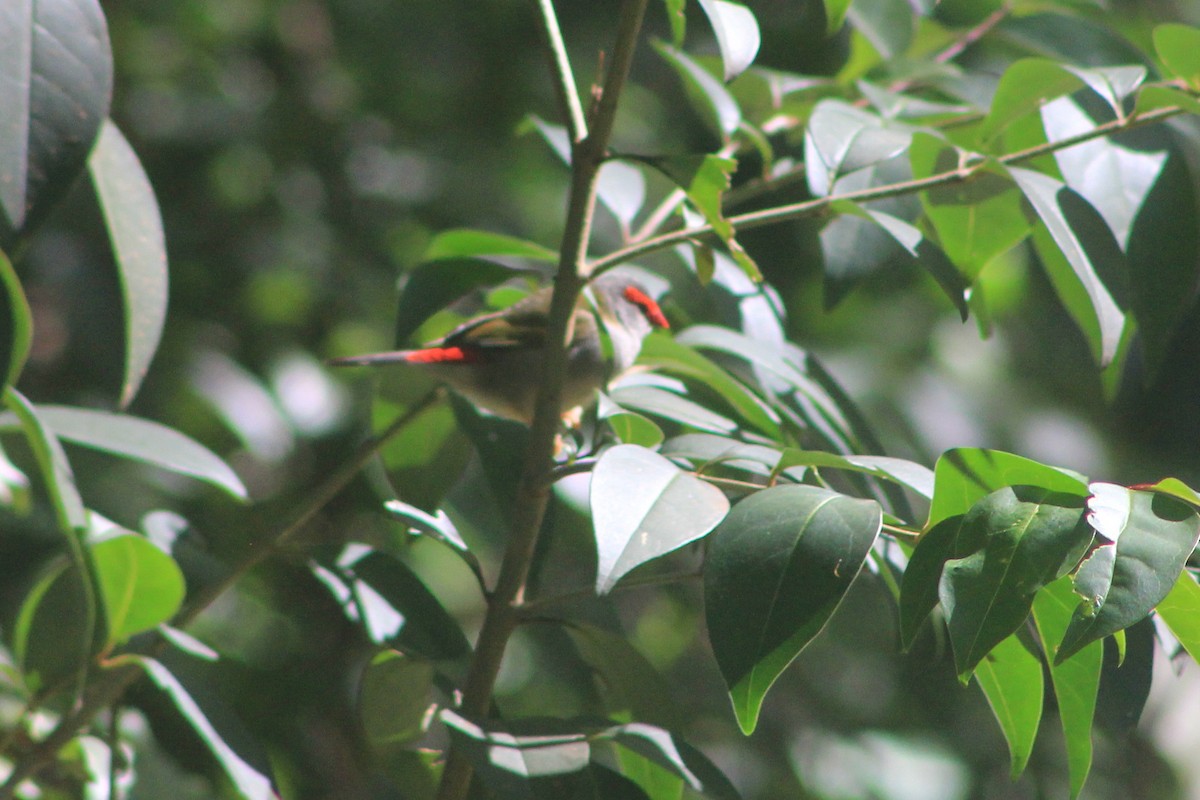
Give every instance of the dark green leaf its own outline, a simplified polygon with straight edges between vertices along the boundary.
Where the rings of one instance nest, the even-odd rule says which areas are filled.
[[[686,92],[692,104],[714,131],[724,140],[732,136],[741,123],[741,112],[736,101],[720,81],[682,51],[661,42],[656,42],[655,47],[681,78]]]
[[[674,550],[705,535],[723,519],[730,505],[719,489],[682,471],[660,455],[633,445],[619,445],[604,452],[592,473],[590,500],[598,554],[596,591],[605,594],[628,572],[642,564]]]
[[[983,545],[978,538],[979,527],[964,529],[964,514],[941,519],[921,536],[904,570],[899,603],[899,619],[902,645],[906,649],[911,646],[921,625],[938,602],[938,589],[944,565],[950,559],[965,557]]]
[[[477,288],[494,285],[520,274],[513,269],[494,262],[475,259],[455,259],[437,260],[423,264],[405,275],[397,313],[395,341],[398,346],[403,346],[431,316],[462,296]]]
[[[36,408],[13,387],[8,387],[5,394],[5,403],[15,417],[36,457],[60,531],[69,535],[87,528],[87,517],[71,468],[61,444],[55,433],[41,417],[40,410]]]
[[[934,470],[934,493],[926,529],[949,517],[966,513],[979,500],[993,491],[1007,486],[1020,485],[1038,486],[1053,492],[1060,492],[1086,497],[1089,491],[1084,478],[1075,474],[1002,451],[971,448],[959,448],[946,451],[939,459]]]
[[[934,473],[922,465],[903,459],[884,456],[858,455],[842,455],[820,451],[808,451],[789,448],[783,451],[783,457],[775,469],[780,470],[796,466],[813,466],[860,472],[896,482],[927,498],[933,498]]]
[[[740,800],[740,795],[724,774],[702,753],[673,732],[642,723],[630,723],[609,729],[604,734],[621,746],[639,754],[679,776],[691,790],[717,800]]]
[[[0,248],[9,249],[17,237],[36,225],[71,185],[83,167],[109,108],[113,71],[105,17],[97,0],[63,0],[47,1],[18,0],[4,3],[0,13],[0,29],[5,31],[5,46],[0,48],[0,107],[5,109],[4,133],[0,137]]]
[[[168,695],[175,707],[203,741],[232,782],[236,792],[246,800],[272,800],[276,797],[269,779],[248,763],[227,744],[199,706],[175,676],[162,664],[152,659],[141,657],[132,657],[154,683]]]
[[[1132,625],[1149,614],[1169,593],[1176,583],[1186,561],[1200,538],[1200,514],[1195,507],[1166,494],[1131,490],[1109,484],[1093,484],[1094,497],[1089,503],[1089,520],[1099,533],[1115,543],[1098,547],[1075,575],[1075,592],[1085,599],[1079,604],[1053,660],[1059,664],[1088,644]]]
[[[95,606],[90,586],[79,566],[61,557],[48,564],[21,603],[11,634],[13,659],[22,672],[24,685],[34,692],[53,686],[82,669],[98,645]]]
[[[43,406],[38,408],[38,414],[46,425],[58,436],[74,443],[149,464],[210,483],[223,489],[230,494],[243,499],[247,497],[246,489],[232,469],[213,453],[184,434],[155,422],[131,416],[69,406]],[[0,427],[12,426],[16,421],[8,415],[0,415]]]
[[[908,49],[913,37],[915,17],[910,6],[903,0],[855,0],[844,13],[856,30],[863,34],[885,61],[902,56]],[[842,10],[835,8],[835,13]]]
[[[1160,59],[1172,74],[1182,79],[1195,89],[1200,89],[1200,29],[1180,24],[1164,24],[1156,27],[1153,32],[1154,47]]]
[[[444,497],[457,481],[471,456],[472,448],[469,440],[459,429],[453,410],[448,403],[439,403],[424,410],[388,442],[380,454],[392,485],[404,500],[421,509],[433,511],[441,505]],[[381,398],[377,393],[373,409],[374,429],[378,432],[390,426],[406,409]]]
[[[106,120],[87,163],[106,224],[122,289],[124,307],[126,342],[125,369],[119,403],[122,408],[127,407],[139,389],[159,344],[166,315],[168,293],[166,245],[161,216],[153,189],[134,151],[114,124]]]
[[[753,61],[759,49],[760,39],[758,24],[752,11],[742,4],[725,0],[699,0],[700,5],[709,20],[716,38],[724,67],[724,81],[729,82],[743,72]]]
[[[89,544],[104,614],[108,648],[121,643],[130,637],[169,621],[178,610],[184,598],[185,588],[183,575],[175,561],[168,555],[145,539],[130,532],[107,536]]]
[[[705,606],[711,643],[743,732],[754,730],[764,695],[783,670],[824,627],[857,574],[880,529],[883,514],[875,501],[855,499],[812,486],[781,486],[759,492],[738,503],[711,537],[705,572]]]
[[[424,733],[425,723],[432,700],[434,670],[431,663],[393,650],[385,650],[375,655],[364,670],[359,690],[359,712],[364,732],[373,744],[391,744],[404,743],[417,739]]]
[[[30,350],[32,339],[32,313],[19,278],[6,255],[0,251],[0,283],[3,283],[2,308],[0,312],[0,373],[3,377],[5,386],[15,384],[23,369]]]
[[[1018,486],[999,489],[976,503],[965,516],[960,537],[982,543],[982,548],[964,557],[946,562],[939,587],[939,598],[947,620],[959,678],[965,683],[977,665],[996,644],[1017,631],[1027,619],[1036,591],[1075,567],[1092,539],[1092,532],[1084,520],[1084,499],[1072,494],[1056,494],[1037,487]]]
[[[669,729],[678,729],[683,723],[682,708],[666,681],[640,651],[621,635],[594,625],[579,622],[566,624],[565,629],[570,636],[580,656],[596,673],[606,698],[609,714],[627,712],[635,719]]]
[[[1014,779],[1024,771],[1035,741],[1043,706],[1044,679],[1040,660],[1028,650],[1016,636],[1011,636],[999,643],[980,664],[974,675],[983,691],[1008,743],[1010,754],[1011,774]]]
[[[839,31],[845,20],[846,15],[851,5],[851,0],[824,0],[824,5],[826,21],[826,35],[831,36]]]
[[[1070,778],[1072,800],[1079,797],[1091,767],[1093,750],[1091,736],[1103,659],[1103,645],[1097,640],[1060,664],[1051,665],[1050,673],[1064,734]],[[1070,578],[1065,576],[1043,587],[1035,599],[1032,611],[1043,651],[1051,654],[1065,632],[1077,602]]]

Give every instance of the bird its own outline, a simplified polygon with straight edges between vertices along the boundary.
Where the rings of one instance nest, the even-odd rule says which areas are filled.
[[[496,416],[531,425],[536,399],[553,288],[546,286],[503,310],[478,316],[457,327],[441,339],[416,348],[337,358],[328,361],[331,366],[379,366],[405,364],[421,369],[480,408]],[[594,400],[596,391],[633,365],[645,337],[655,329],[668,329],[669,323],[658,303],[636,282],[619,273],[605,273],[589,283],[594,303],[581,296],[570,322],[561,410],[563,415]],[[601,334],[601,324],[608,338],[607,352]]]

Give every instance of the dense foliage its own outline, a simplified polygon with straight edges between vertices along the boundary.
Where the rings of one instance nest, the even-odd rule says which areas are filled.
[[[1013,781],[1053,796],[1179,796],[1178,779],[1137,726],[1157,662],[1200,655],[1200,589],[1192,570],[1200,529],[1195,411],[1200,29],[1172,6],[1063,0],[837,0],[751,5],[721,0],[571,4],[381,4],[192,0],[173,4],[38,0],[0,12],[0,233],[2,292],[0,501],[1,797],[468,797],[932,797],[1009,796]],[[432,340],[478,311],[505,307],[548,283],[554,286],[537,414],[529,428],[488,415],[408,370],[333,378],[317,358]],[[568,318],[590,277],[618,268],[634,273],[661,300],[673,326],[648,337],[637,362],[566,432],[558,415]]]

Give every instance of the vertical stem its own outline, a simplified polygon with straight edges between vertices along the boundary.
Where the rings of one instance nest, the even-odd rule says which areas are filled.
[[[548,48],[555,80],[555,88],[558,96],[571,143],[579,142],[587,136],[587,125],[565,44],[551,0],[537,0],[546,44]]]
[[[509,538],[495,587],[491,595],[463,690],[461,712],[469,718],[484,718],[490,709],[495,682],[509,638],[519,621],[519,610],[550,492],[545,477],[553,466],[554,440],[560,424],[560,410],[571,319],[586,278],[588,244],[596,197],[596,178],[606,155],[621,91],[626,82],[648,0],[623,0],[611,65],[587,135],[573,144],[571,185],[566,221],[548,323],[547,342],[537,403],[530,431],[521,482],[517,492]],[[472,770],[461,749],[452,746],[444,769],[438,796],[439,800],[464,800],[469,789]],[[540,6],[551,15],[553,10],[547,1]]]

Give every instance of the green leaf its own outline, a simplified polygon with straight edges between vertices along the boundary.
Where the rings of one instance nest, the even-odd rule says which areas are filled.
[[[5,402],[14,416],[35,455],[60,531],[69,535],[84,530],[88,523],[82,499],[79,494],[69,462],[58,438],[48,424],[41,418],[41,409],[36,408],[11,385],[5,392]]]
[[[82,669],[95,650],[98,627],[91,587],[79,565],[65,558],[57,558],[47,565],[21,603],[11,634],[13,659],[23,673],[23,683],[33,692],[55,685]]]
[[[983,544],[978,539],[979,527],[964,529],[965,516],[960,514],[942,519],[921,536],[904,570],[899,601],[899,619],[902,645],[906,650],[911,646],[921,625],[938,602],[938,589],[944,566],[949,559],[962,558],[977,550]]]
[[[451,259],[468,258],[508,257],[524,258],[547,263],[555,263],[558,259],[557,253],[539,244],[508,235],[472,229],[453,229],[438,233],[427,246],[422,261],[429,262]]]
[[[1055,152],[1055,160],[1068,186],[1077,192],[1093,206],[1109,226],[1122,250],[1127,249],[1136,217],[1167,160],[1166,152],[1141,152],[1122,147],[1105,138],[1097,138]],[[1071,98],[1061,98],[1043,106],[1041,114],[1047,137],[1052,141],[1060,141],[1093,129],[1095,125]]]
[[[153,189],[135,153],[117,127],[110,121],[105,121],[88,161],[88,167],[106,225],[120,280],[124,307],[126,342],[125,368],[119,403],[122,408],[127,407],[139,389],[159,344],[167,310],[168,289],[166,244],[161,215]]]
[[[668,730],[644,723],[634,722],[608,729],[604,734],[617,744],[643,756],[680,777],[690,790],[718,800],[740,800],[740,795],[724,774],[702,753],[678,735]]]
[[[704,576],[706,617],[713,651],[730,693],[739,725],[747,735],[754,730],[764,695],[786,667],[821,630],[837,608],[875,541],[882,523],[882,511],[875,501],[855,499],[812,486],[779,486],[754,494],[737,504],[711,537]]]
[[[247,800],[272,800],[276,797],[269,779],[247,762],[227,744],[196,702],[176,677],[158,661],[140,656],[129,657],[142,668],[153,682],[169,696],[175,707],[203,741],[230,779],[238,795]]]
[[[4,386],[14,385],[22,372],[30,351],[32,339],[32,313],[19,278],[6,255],[0,251],[0,283],[3,283],[2,308],[0,313],[0,373],[4,378]]]
[[[1040,660],[1027,649],[1016,636],[1010,636],[995,647],[975,672],[975,677],[984,693],[1007,741],[1010,753],[1011,775],[1014,779],[1024,771],[1035,741],[1043,706],[1044,679]]]
[[[132,416],[82,408],[49,405],[38,408],[38,416],[58,437],[81,445],[145,463],[210,483],[239,498],[245,499],[247,495],[244,485],[228,465],[208,449],[181,433],[158,423]],[[11,427],[17,421],[7,414],[0,416],[0,427]]]
[[[627,573],[636,567],[704,536],[724,518],[729,509],[729,502],[718,488],[682,471],[657,453],[632,445],[619,445],[604,451],[592,473],[590,501],[598,555],[596,592],[604,595]]]
[[[805,134],[805,159],[809,189],[816,196],[827,196],[839,177],[896,156],[909,146],[914,132],[906,126],[886,119],[840,100],[828,99],[820,101],[814,109]]]
[[[145,539],[130,532],[123,532],[89,543],[106,625],[106,646],[111,648],[136,634],[151,629],[171,619],[181,606],[185,592],[184,577],[179,567],[171,557]]]
[[[1071,800],[1079,797],[1091,767],[1093,750],[1091,737],[1103,660],[1103,644],[1097,640],[1062,663],[1050,665],[1050,674],[1064,734],[1071,788]],[[1035,598],[1032,611],[1043,652],[1051,654],[1065,632],[1077,602],[1077,596],[1073,593],[1071,579],[1065,576],[1044,587]]]
[[[570,636],[581,659],[597,673],[599,683],[607,700],[606,707],[610,715],[627,712],[635,719],[669,729],[679,728],[684,722],[682,709],[666,681],[640,651],[625,638],[617,633],[583,622],[566,622],[563,627]]]
[[[788,448],[783,451],[781,460],[776,467],[777,472],[795,466],[807,466],[822,467],[859,472],[899,483],[923,497],[933,498],[934,473],[923,465],[904,459],[884,456],[860,455],[840,455],[823,451],[810,451]]]
[[[0,9],[0,30],[5,31],[4,47],[0,47],[0,108],[5,109],[5,135],[0,136],[0,249],[10,250],[16,240],[40,222],[70,187],[82,169],[109,108],[113,73],[112,58],[104,14],[97,0],[58,0],[54,2],[7,0]]]
[[[1108,247],[1102,237],[1086,236],[1091,230],[1087,224],[1086,214],[1096,214],[1087,203],[1067,205],[1075,194],[1060,182],[1038,172],[1010,166],[1009,172],[1033,206],[1070,268],[1070,272],[1053,269],[1053,261],[1046,265],[1060,296],[1082,329],[1088,334],[1095,327],[1099,337],[1090,337],[1094,357],[1101,366],[1107,365],[1115,356],[1125,323],[1125,315],[1100,275],[1115,276],[1125,275],[1126,270],[1120,250],[1115,245]],[[1083,309],[1068,299],[1079,287],[1086,294],[1088,306]]]
[[[831,36],[840,30],[844,22],[849,9],[851,5],[852,0],[824,0],[824,4],[826,23],[826,36]]]
[[[469,292],[484,286],[492,286],[520,274],[511,268],[489,261],[474,259],[451,259],[447,258],[422,264],[404,276],[397,314],[395,341],[399,346],[405,344],[429,318]]]
[[[903,0],[855,0],[845,12],[852,25],[870,42],[884,60],[899,58],[908,50],[913,38],[915,17],[910,6]]]
[[[624,444],[631,444],[653,449],[658,447],[664,440],[664,434],[660,427],[648,418],[640,414],[624,411],[613,402],[611,409],[606,413],[602,413],[601,417],[609,427],[618,441]]]
[[[473,452],[469,439],[459,429],[453,410],[448,403],[439,403],[425,409],[387,443],[380,453],[391,484],[406,502],[431,512],[441,505],[444,498],[457,481]],[[377,394],[373,406],[373,429],[378,433],[392,424],[399,415],[406,412],[405,407],[385,400]]]
[[[1200,662],[1200,587],[1193,576],[1185,570],[1180,574],[1174,586],[1168,594],[1156,607],[1156,613],[1194,660]]]
[[[672,33],[672,43],[674,47],[679,48],[683,45],[686,32],[686,0],[664,0],[665,8]]]
[[[1030,58],[1016,61],[1003,73],[992,100],[991,107],[987,116],[976,132],[977,143],[982,148],[993,142],[1000,133],[1017,119],[1035,111],[1050,100],[1072,93],[1083,86],[1082,80],[1058,62],[1041,58]]]
[[[742,73],[753,61],[759,49],[760,39],[758,24],[752,11],[743,4],[724,0],[699,0],[700,5],[709,20],[716,38],[724,67],[724,79],[727,83]]]
[[[707,409],[706,407],[674,393],[651,386],[639,385],[617,386],[610,394],[612,400],[620,406],[632,408],[651,415],[674,421],[698,430],[726,434],[734,432],[737,428],[736,423]]]
[[[959,448],[946,451],[936,463],[934,473],[934,493],[926,529],[930,529],[944,518],[966,513],[978,501],[993,491],[1007,486],[1020,485],[1039,486],[1049,491],[1066,493],[1084,497],[1088,496],[1088,486],[1081,476],[1002,451],[971,448]]]
[[[1155,109],[1177,107],[1192,114],[1200,114],[1200,100],[1185,91],[1172,87],[1166,86],[1150,85],[1144,87],[1139,91],[1135,105],[1135,112],[1141,114]]]
[[[736,101],[721,82],[682,51],[664,43],[655,42],[655,48],[682,79],[687,96],[704,120],[723,141],[731,137],[741,124],[741,112]]]
[[[1029,234],[1030,224],[1024,209],[1021,193],[1007,175],[994,166],[984,166],[976,171],[971,181],[957,182],[923,192],[921,198],[924,209],[937,234],[938,241],[948,257],[963,273],[973,279],[993,259],[1013,248]],[[959,168],[959,152],[942,140],[924,132],[914,136],[910,154],[914,178],[924,178]]]
[[[1092,484],[1093,497],[1089,502],[1089,520],[1098,533],[1115,543],[1097,547],[1075,574],[1075,592],[1085,599],[1077,607],[1056,654],[1055,663],[1061,663],[1086,645],[1130,626],[1145,617],[1170,593],[1200,537],[1200,512],[1191,505],[1166,494],[1131,490],[1110,484]]]
[[[393,650],[384,650],[374,656],[364,670],[359,688],[358,707],[364,733],[370,742],[377,745],[407,743],[419,738],[424,734],[432,696],[434,669],[431,663]]]
[[[467,565],[480,581],[481,585],[484,583],[482,569],[478,559],[463,539],[449,517],[440,509],[433,514],[394,498],[384,503],[384,508],[391,516],[409,527],[411,533],[428,536],[450,547]]]
[[[591,758],[590,735],[595,735],[594,727],[572,720],[518,720],[510,726],[496,720],[478,724],[446,708],[438,716],[448,728],[455,745],[470,761],[476,773],[499,797],[550,800],[547,791],[539,791],[539,781],[570,775],[586,768]]]
[[[1156,27],[1153,32],[1153,39],[1155,50],[1163,63],[1172,74],[1182,79],[1194,89],[1200,89],[1200,29],[1180,24],[1164,24]]]
[[[946,562],[939,587],[939,598],[947,620],[958,675],[965,684],[978,663],[1000,642],[1018,630],[1027,620],[1036,591],[1075,567],[1093,537],[1084,517],[1084,500],[1079,495],[1055,493],[1037,487],[1017,486],[1000,489],[977,502],[964,518],[959,540],[967,539],[982,543],[981,549],[962,558]]]

